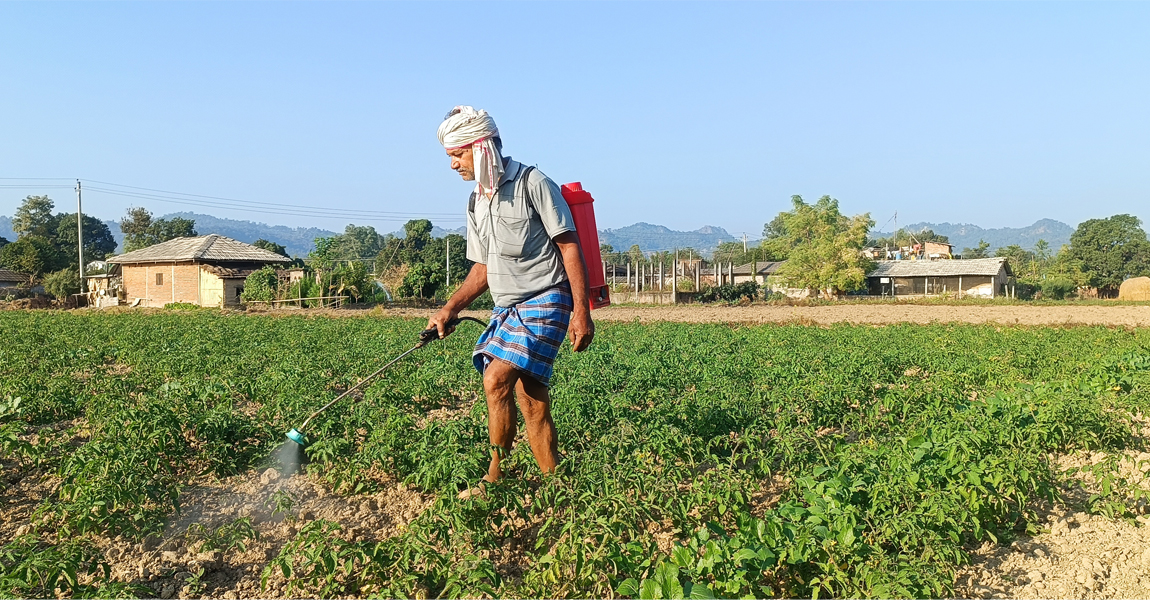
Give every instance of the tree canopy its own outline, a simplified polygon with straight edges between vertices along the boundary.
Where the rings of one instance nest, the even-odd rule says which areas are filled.
[[[284,246],[272,241],[266,240],[261,238],[256,240],[252,245],[259,248],[278,254],[285,257],[289,257]]]
[[[195,229],[195,220],[175,216],[171,219],[154,219],[151,212],[142,207],[133,207],[128,209],[125,216],[120,222],[120,228],[124,236],[124,251],[129,252],[181,237],[193,237],[198,235]]]
[[[111,231],[105,223],[94,217],[85,214],[83,218],[83,228],[84,254],[85,260],[102,260],[116,250],[117,243]],[[59,216],[55,238],[58,246],[62,252],[69,256],[76,255],[77,230],[76,213],[64,213]]]
[[[793,210],[782,213],[766,227],[780,233],[763,243],[777,256],[786,256],[786,262],[779,268],[779,276],[788,286],[823,292],[829,295],[836,295],[863,287],[866,275],[874,264],[862,254],[869,230],[874,224],[868,213],[849,217],[841,214],[837,200],[825,195],[813,204],[806,203],[801,196],[795,195],[792,199]]]
[[[960,254],[963,259],[972,259],[989,258],[990,256],[989,250],[990,244],[980,239],[980,241],[977,248],[964,248]]]
[[[1089,284],[1106,292],[1114,292],[1126,278],[1150,274],[1150,244],[1138,218],[1128,214],[1121,214],[1103,219],[1091,219],[1080,224],[1071,236],[1069,258],[1079,261],[1087,274]]]
[[[48,196],[30,196],[26,197],[16,211],[12,219],[12,230],[20,237],[32,235],[48,239],[52,239],[55,235],[58,223],[59,217],[52,214],[54,203]]]
[[[68,266],[68,260],[48,238],[36,235],[24,235],[15,241],[0,248],[0,266],[21,273],[29,275],[35,283],[43,274],[59,270]]]
[[[936,242],[949,244],[949,240],[948,236],[938,234],[929,228],[925,228],[918,231],[912,231],[905,228],[900,228],[889,236],[871,239],[867,243],[868,246],[881,248],[899,248],[927,242]]]

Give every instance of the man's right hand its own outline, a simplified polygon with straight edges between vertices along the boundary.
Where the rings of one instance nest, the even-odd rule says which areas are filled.
[[[427,329],[437,329],[440,340],[451,334],[455,328],[454,326],[447,326],[449,322],[457,317],[458,311],[443,307],[429,319]]]

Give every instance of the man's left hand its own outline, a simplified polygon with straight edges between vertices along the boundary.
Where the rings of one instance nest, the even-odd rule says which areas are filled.
[[[588,348],[592,342],[595,332],[595,327],[590,315],[589,309],[585,306],[581,309],[577,308],[573,313],[571,319],[568,329],[568,335],[571,341],[574,352],[581,352]]]

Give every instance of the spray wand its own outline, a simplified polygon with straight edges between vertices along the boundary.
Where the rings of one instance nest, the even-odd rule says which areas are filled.
[[[303,431],[314,418],[347,396],[355,392],[374,380],[390,367],[411,353],[438,338],[438,330],[434,327],[420,332],[418,342],[411,348],[398,356],[319,409],[309,416],[300,427],[294,428],[287,432],[286,437],[302,447],[309,445],[309,441]],[[481,320],[471,317],[458,317],[445,324],[447,328],[453,328],[465,320],[473,321],[484,326],[488,325]]]

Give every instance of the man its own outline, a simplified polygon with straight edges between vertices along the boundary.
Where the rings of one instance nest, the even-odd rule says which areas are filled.
[[[446,324],[489,288],[495,304],[491,323],[478,340],[473,355],[474,365],[482,375],[487,400],[489,437],[492,448],[491,463],[483,481],[494,482],[501,478],[500,459],[511,451],[517,428],[515,400],[523,414],[531,449],[542,472],[551,473],[556,469],[558,436],[550,411],[549,387],[552,365],[565,335],[569,335],[574,352],[584,351],[595,336],[588,300],[587,273],[578,242],[573,218],[558,186],[541,172],[501,155],[502,144],[497,127],[486,111],[460,105],[450,112],[438,129],[438,137],[450,159],[451,167],[466,181],[477,181],[467,208],[467,258],[475,263],[465,281],[441,310],[429,319],[428,327],[435,327],[442,338],[453,331]]]

